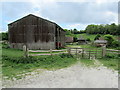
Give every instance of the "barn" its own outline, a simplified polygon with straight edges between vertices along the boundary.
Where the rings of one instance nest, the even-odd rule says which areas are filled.
[[[107,45],[107,41],[105,40],[95,40],[94,43],[94,45],[98,47],[105,46]]]
[[[61,48],[65,46],[65,32],[60,26],[55,23],[50,21],[34,15],[32,14],[30,14],[26,16],[13,22],[9,24],[8,25],[9,44],[11,48],[22,49],[25,44],[29,49],[57,49]]]
[[[73,37],[66,37],[66,38],[65,42],[68,43],[73,43]]]

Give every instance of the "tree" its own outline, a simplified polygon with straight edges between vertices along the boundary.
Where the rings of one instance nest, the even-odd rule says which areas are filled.
[[[63,30],[66,31],[66,35],[69,36],[73,36],[73,35],[70,30],[66,29]]]
[[[112,23],[109,27],[110,34],[115,35],[117,31],[117,25],[114,23]]]
[[[77,36],[74,36],[73,39],[74,42],[77,42]]]
[[[102,36],[99,34],[98,33],[94,39],[95,40],[100,40],[98,39]]]
[[[78,33],[77,29],[74,29],[73,32],[73,34],[77,34]]]
[[[109,28],[109,24],[106,24],[104,27],[104,34],[109,34],[110,33]]]
[[[108,34],[109,35],[104,35],[104,39],[107,40],[108,44],[107,42],[107,47],[111,47],[112,45],[112,43],[114,40],[113,36]]]
[[[102,25],[96,25],[92,24],[87,26],[85,30],[87,34],[109,34],[116,35],[120,35],[120,25],[116,25],[115,23],[110,24],[112,25],[106,24],[107,25],[100,24]]]
[[[116,31],[116,35],[120,35],[120,23],[117,27]]]
[[[90,38],[87,38],[86,41],[91,41]]]
[[[0,36],[2,36],[2,40],[8,40],[8,32],[2,32]]]

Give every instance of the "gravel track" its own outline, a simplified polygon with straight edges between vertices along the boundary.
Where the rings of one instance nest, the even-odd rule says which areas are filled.
[[[13,82],[9,81],[3,81],[3,87],[16,88],[118,88],[118,72],[116,71],[114,71],[103,66],[97,67],[92,67],[90,68],[83,66],[79,63],[76,64],[70,67],[62,69],[50,71],[48,70],[39,69],[36,71],[42,71],[42,73],[38,73],[32,72],[32,75],[30,75],[23,79],[14,81]]]

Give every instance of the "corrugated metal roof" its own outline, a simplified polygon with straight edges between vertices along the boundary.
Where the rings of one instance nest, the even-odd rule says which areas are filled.
[[[105,40],[95,40],[94,43],[107,43],[107,41]]]

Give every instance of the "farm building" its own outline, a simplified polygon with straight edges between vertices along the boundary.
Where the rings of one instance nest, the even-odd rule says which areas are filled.
[[[80,36],[80,38],[77,38],[77,39],[79,45],[87,44],[87,40],[82,37],[84,36]]]
[[[8,25],[9,41],[10,47],[13,48],[22,49],[23,47],[23,45],[25,45],[30,49],[57,49],[63,47],[64,47],[65,43],[65,32],[60,26],[55,23],[45,19],[39,17],[31,14],[28,15],[16,21],[9,24]]]
[[[64,42],[69,43],[73,43],[73,37],[66,37],[66,41]]]
[[[79,38],[77,41],[78,41],[78,45],[80,45],[87,44],[87,43],[86,39]]]
[[[94,43],[95,46],[106,46],[107,45],[107,41],[105,40],[95,40]]]

